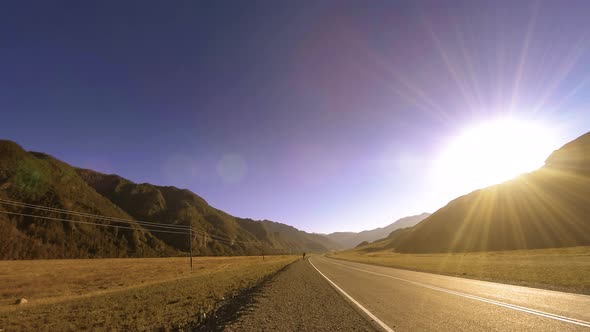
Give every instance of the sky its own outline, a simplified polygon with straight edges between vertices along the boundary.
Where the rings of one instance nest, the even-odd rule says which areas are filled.
[[[357,231],[384,226],[404,216],[435,211],[454,198],[477,188],[461,187],[431,176],[441,153],[465,129],[505,116],[546,124],[556,138],[548,152],[590,130],[590,1],[381,1],[104,1],[6,1],[0,13],[0,138],[16,141],[28,150],[45,152],[73,165],[118,174],[133,181],[188,188],[218,208],[237,216],[278,221],[312,232]]]

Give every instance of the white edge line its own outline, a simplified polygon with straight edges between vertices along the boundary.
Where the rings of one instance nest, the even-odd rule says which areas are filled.
[[[464,293],[422,283],[371,271],[361,269],[333,262],[327,259],[326,261],[332,264],[375,275],[385,277],[410,283],[422,287],[455,295],[479,301],[499,306],[540,316],[564,322],[586,327],[590,327],[590,322],[541,311],[516,305],[506,303],[477,296]]]
[[[353,298],[338,286],[331,280],[326,276],[309,260],[308,260],[314,269],[322,276],[337,290],[366,314],[379,325],[383,329],[388,332],[396,332],[388,326]]]

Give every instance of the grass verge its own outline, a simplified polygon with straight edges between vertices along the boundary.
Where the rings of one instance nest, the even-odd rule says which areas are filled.
[[[579,247],[489,252],[442,254],[400,254],[387,250],[367,252],[358,249],[328,254],[328,257],[357,262],[389,267],[455,276],[532,287],[584,294],[590,294],[590,246]]]
[[[104,330],[120,330],[133,331],[156,330],[167,331],[197,325],[227,299],[233,297],[243,289],[252,287],[265,278],[275,273],[298,258],[293,256],[267,256],[264,261],[259,257],[210,257],[194,259],[194,269],[192,273],[188,270],[188,258],[138,259],[52,260],[30,261],[0,261],[0,330],[10,331],[21,330],[53,331]],[[17,297],[26,297],[30,302],[20,305],[13,304]]]

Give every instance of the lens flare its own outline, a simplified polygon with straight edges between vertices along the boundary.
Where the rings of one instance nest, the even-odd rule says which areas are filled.
[[[231,184],[240,182],[244,178],[246,174],[248,169],[247,165],[245,161],[240,155],[233,153],[228,153],[223,156],[217,165],[217,173],[225,183]]]

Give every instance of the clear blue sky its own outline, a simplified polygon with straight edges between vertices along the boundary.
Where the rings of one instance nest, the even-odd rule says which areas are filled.
[[[73,165],[121,175],[134,181],[189,188],[214,206],[238,216],[279,221],[310,231],[362,230],[385,225],[402,216],[437,210],[457,194],[434,187],[427,175],[438,152],[445,147],[445,140],[469,124],[508,113],[527,120],[541,120],[556,126],[562,144],[590,129],[590,26],[588,1],[349,1],[268,1],[5,1],[0,12],[0,137],[18,142],[27,149],[46,152]]]

